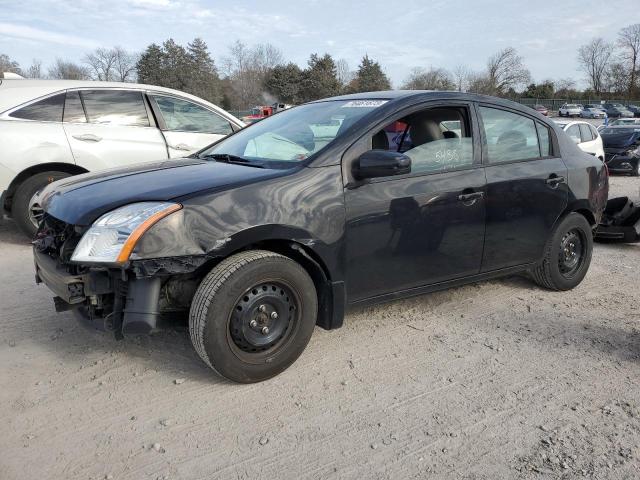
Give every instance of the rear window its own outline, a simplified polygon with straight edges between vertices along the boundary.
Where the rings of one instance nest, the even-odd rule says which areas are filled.
[[[61,122],[62,120],[65,97],[64,93],[46,98],[19,109],[10,114],[9,117],[27,120],[53,122]]]
[[[81,93],[88,121],[92,123],[106,124],[128,126],[150,126],[148,115],[145,106],[143,97],[141,92],[117,90],[105,90],[97,91],[82,91]]]

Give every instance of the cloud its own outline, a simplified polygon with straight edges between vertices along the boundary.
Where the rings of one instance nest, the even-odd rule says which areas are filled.
[[[92,48],[100,45],[92,40],[72,35],[58,33],[22,25],[0,22],[0,36],[6,36],[10,37],[37,41],[43,43],[54,43],[72,46],[79,46]]]

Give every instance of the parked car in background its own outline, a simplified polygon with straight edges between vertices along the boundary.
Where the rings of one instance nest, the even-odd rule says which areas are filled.
[[[575,104],[565,104],[560,107],[558,114],[560,117],[564,116],[569,117],[576,116],[580,116],[582,109],[581,105]]]
[[[107,82],[48,80],[5,80],[0,85],[0,210],[9,213],[27,235],[33,235],[42,216],[38,196],[43,187],[54,180],[81,173],[137,163],[186,156],[243,127],[242,122],[218,107],[198,97],[170,89],[148,85]]]
[[[554,123],[528,108],[507,100],[454,92],[387,91],[340,96],[302,105],[264,119],[189,158],[171,163],[144,164],[55,182],[42,193],[45,215],[34,244],[36,278],[55,292],[57,310],[73,309],[76,315],[120,336],[154,331],[162,312],[188,311],[191,341],[204,363],[229,380],[248,383],[265,380],[285,370],[302,354],[317,324],[326,329],[341,327],[346,307],[363,306],[518,272],[529,272],[540,287],[565,291],[581,283],[590,265],[594,229],[599,222],[608,196],[608,175],[603,163],[580,150]],[[389,142],[389,134],[403,128],[411,144]],[[316,129],[318,125],[334,125],[340,118],[340,127]]]
[[[627,105],[626,108],[633,113],[636,118],[640,117],[640,107],[639,107],[635,105]]]
[[[564,131],[581,150],[594,156],[604,162],[605,158],[604,148],[602,139],[594,126],[584,121],[556,121],[557,125]]]
[[[606,114],[602,106],[598,105],[590,104],[586,104],[581,111],[580,116],[584,118],[605,118]]]
[[[543,105],[539,104],[537,104],[533,106],[533,109],[545,116],[548,116],[549,112],[547,107]]]
[[[605,162],[610,172],[615,173],[625,173],[633,175],[640,176],[640,126],[635,126],[611,126],[603,128],[600,132],[603,141],[605,153]]]
[[[617,103],[605,103],[603,106],[609,118],[630,118],[635,117],[633,113],[621,104]]]

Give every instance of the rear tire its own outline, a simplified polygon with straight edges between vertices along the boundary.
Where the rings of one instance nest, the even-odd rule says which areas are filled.
[[[255,250],[239,253],[224,260],[203,279],[194,296],[189,315],[189,329],[192,342],[201,359],[220,375],[230,380],[242,383],[260,382],[281,373],[299,357],[311,338],[316,322],[318,306],[316,290],[313,281],[302,267],[290,258],[268,251]]]
[[[42,212],[37,203],[32,205],[35,196],[45,188],[50,183],[57,180],[69,177],[69,173],[57,171],[49,171],[36,174],[26,179],[18,186],[12,202],[12,215],[18,226],[28,238],[33,238],[38,228],[37,222],[41,219]]]
[[[583,215],[573,212],[562,219],[555,228],[546,245],[543,260],[530,272],[537,284],[547,289],[560,291],[569,290],[577,286],[582,281],[588,270],[591,261],[593,246],[593,235],[591,226]]]

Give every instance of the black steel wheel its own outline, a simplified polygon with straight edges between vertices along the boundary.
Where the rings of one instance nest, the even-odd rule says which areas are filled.
[[[574,228],[564,234],[561,240],[558,256],[558,267],[559,271],[564,277],[569,279],[579,271],[585,258],[585,247],[584,235],[581,230]]]
[[[581,282],[586,274],[590,265],[593,246],[593,228],[584,216],[573,211],[558,222],[547,242],[542,260],[530,272],[537,283],[546,288],[554,290],[568,290],[573,288]]]
[[[269,251],[254,250],[239,253],[224,260],[203,279],[194,296],[190,310],[189,325],[192,342],[199,355],[211,368],[224,377],[237,382],[248,383],[263,381],[280,373],[292,364],[301,354],[309,341],[316,323],[317,313],[317,295],[313,281],[303,267],[288,257]]]
[[[230,346],[236,351],[236,355],[251,363],[258,361],[265,355],[278,348],[294,335],[299,322],[300,302],[298,293],[290,286],[282,282],[272,281],[266,281],[251,287],[242,294],[231,311],[228,330]]]

